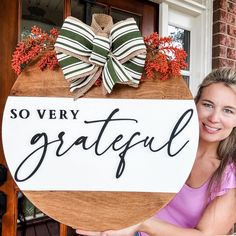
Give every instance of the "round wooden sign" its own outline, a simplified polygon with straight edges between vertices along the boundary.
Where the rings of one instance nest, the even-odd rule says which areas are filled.
[[[88,230],[99,230],[118,229],[132,225],[144,220],[154,215],[157,211],[171,200],[176,193],[172,192],[132,191],[125,190],[113,191],[104,191],[103,189],[90,191],[84,189],[80,191],[77,189],[66,190],[44,189],[40,190],[27,190],[27,188],[22,190],[29,200],[38,208],[52,218],[66,225],[77,228]],[[123,85],[116,85],[110,95],[103,95],[101,87],[94,87],[88,91],[83,98],[108,99],[135,99],[151,101],[159,99],[174,100],[190,100],[194,103],[190,92],[182,78],[174,78],[166,81],[154,80],[149,80],[142,82],[138,88],[135,88]],[[73,94],[69,92],[69,86],[60,69],[56,71],[46,70],[43,72],[38,68],[36,64],[30,64],[21,74],[16,81],[11,91],[10,97],[22,97],[30,99],[33,97],[61,97],[72,98]],[[9,134],[4,127],[3,141],[7,161],[13,176],[16,180],[16,175],[8,160],[7,141],[4,141]],[[194,159],[194,154],[196,145],[192,148],[193,156],[187,167],[187,172],[190,172]],[[71,177],[66,176],[65,172],[61,171],[62,180],[71,181]],[[174,136],[182,132],[183,127],[176,128]],[[28,115],[22,111],[22,120],[26,120]],[[182,179],[180,186],[184,184],[184,178],[186,181],[187,175],[185,174]],[[31,141],[31,144],[40,138],[35,136]],[[7,113],[5,110],[5,116],[3,126],[7,123],[6,119]],[[21,181],[19,176],[17,183],[21,189]],[[15,111],[12,109],[11,118],[14,118]],[[44,114],[40,113],[42,119]],[[180,174],[183,170],[178,170]],[[138,174],[142,176],[142,171]],[[144,118],[147,115],[143,114]],[[17,153],[15,158],[17,160]]]

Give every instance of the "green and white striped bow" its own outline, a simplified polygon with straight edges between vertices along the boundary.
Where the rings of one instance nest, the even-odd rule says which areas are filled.
[[[105,93],[111,93],[113,86],[117,83],[127,84],[131,86],[137,87],[141,78],[144,67],[146,55],[146,47],[142,37],[134,19],[130,18],[124,21],[119,22],[113,25],[111,16],[101,14],[94,14],[91,27],[85,24],[79,20],[73,17],[67,17],[60,31],[60,34],[55,44],[55,49],[57,52],[57,58],[64,74],[65,78],[71,82],[70,89],[71,92],[77,91],[76,97],[82,96],[95,82],[102,74],[102,83],[105,89]]]

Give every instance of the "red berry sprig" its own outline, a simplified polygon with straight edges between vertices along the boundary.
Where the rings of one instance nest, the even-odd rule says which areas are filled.
[[[47,68],[52,69],[54,69],[59,66],[54,49],[54,45],[59,33],[57,29],[55,28],[51,29],[49,34],[45,32],[41,29],[35,26],[33,26],[31,30],[31,34],[25,39],[17,44],[17,46],[13,54],[12,59],[12,67],[16,74],[19,75],[26,65],[35,59],[40,53],[45,52],[40,59],[38,64],[41,70],[43,70]]]

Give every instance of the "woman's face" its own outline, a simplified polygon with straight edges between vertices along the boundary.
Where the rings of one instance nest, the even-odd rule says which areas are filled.
[[[200,131],[200,140],[208,142],[218,142],[228,137],[234,127],[236,127],[236,94],[230,87],[226,87],[223,83],[216,83],[208,86],[203,89],[201,96],[197,104],[198,117],[199,121]]]

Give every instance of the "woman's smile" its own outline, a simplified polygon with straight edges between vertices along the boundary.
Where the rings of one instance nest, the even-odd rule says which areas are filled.
[[[206,131],[207,132],[212,134],[216,133],[222,129],[220,128],[214,127],[210,125],[204,124],[203,122],[203,125]]]

